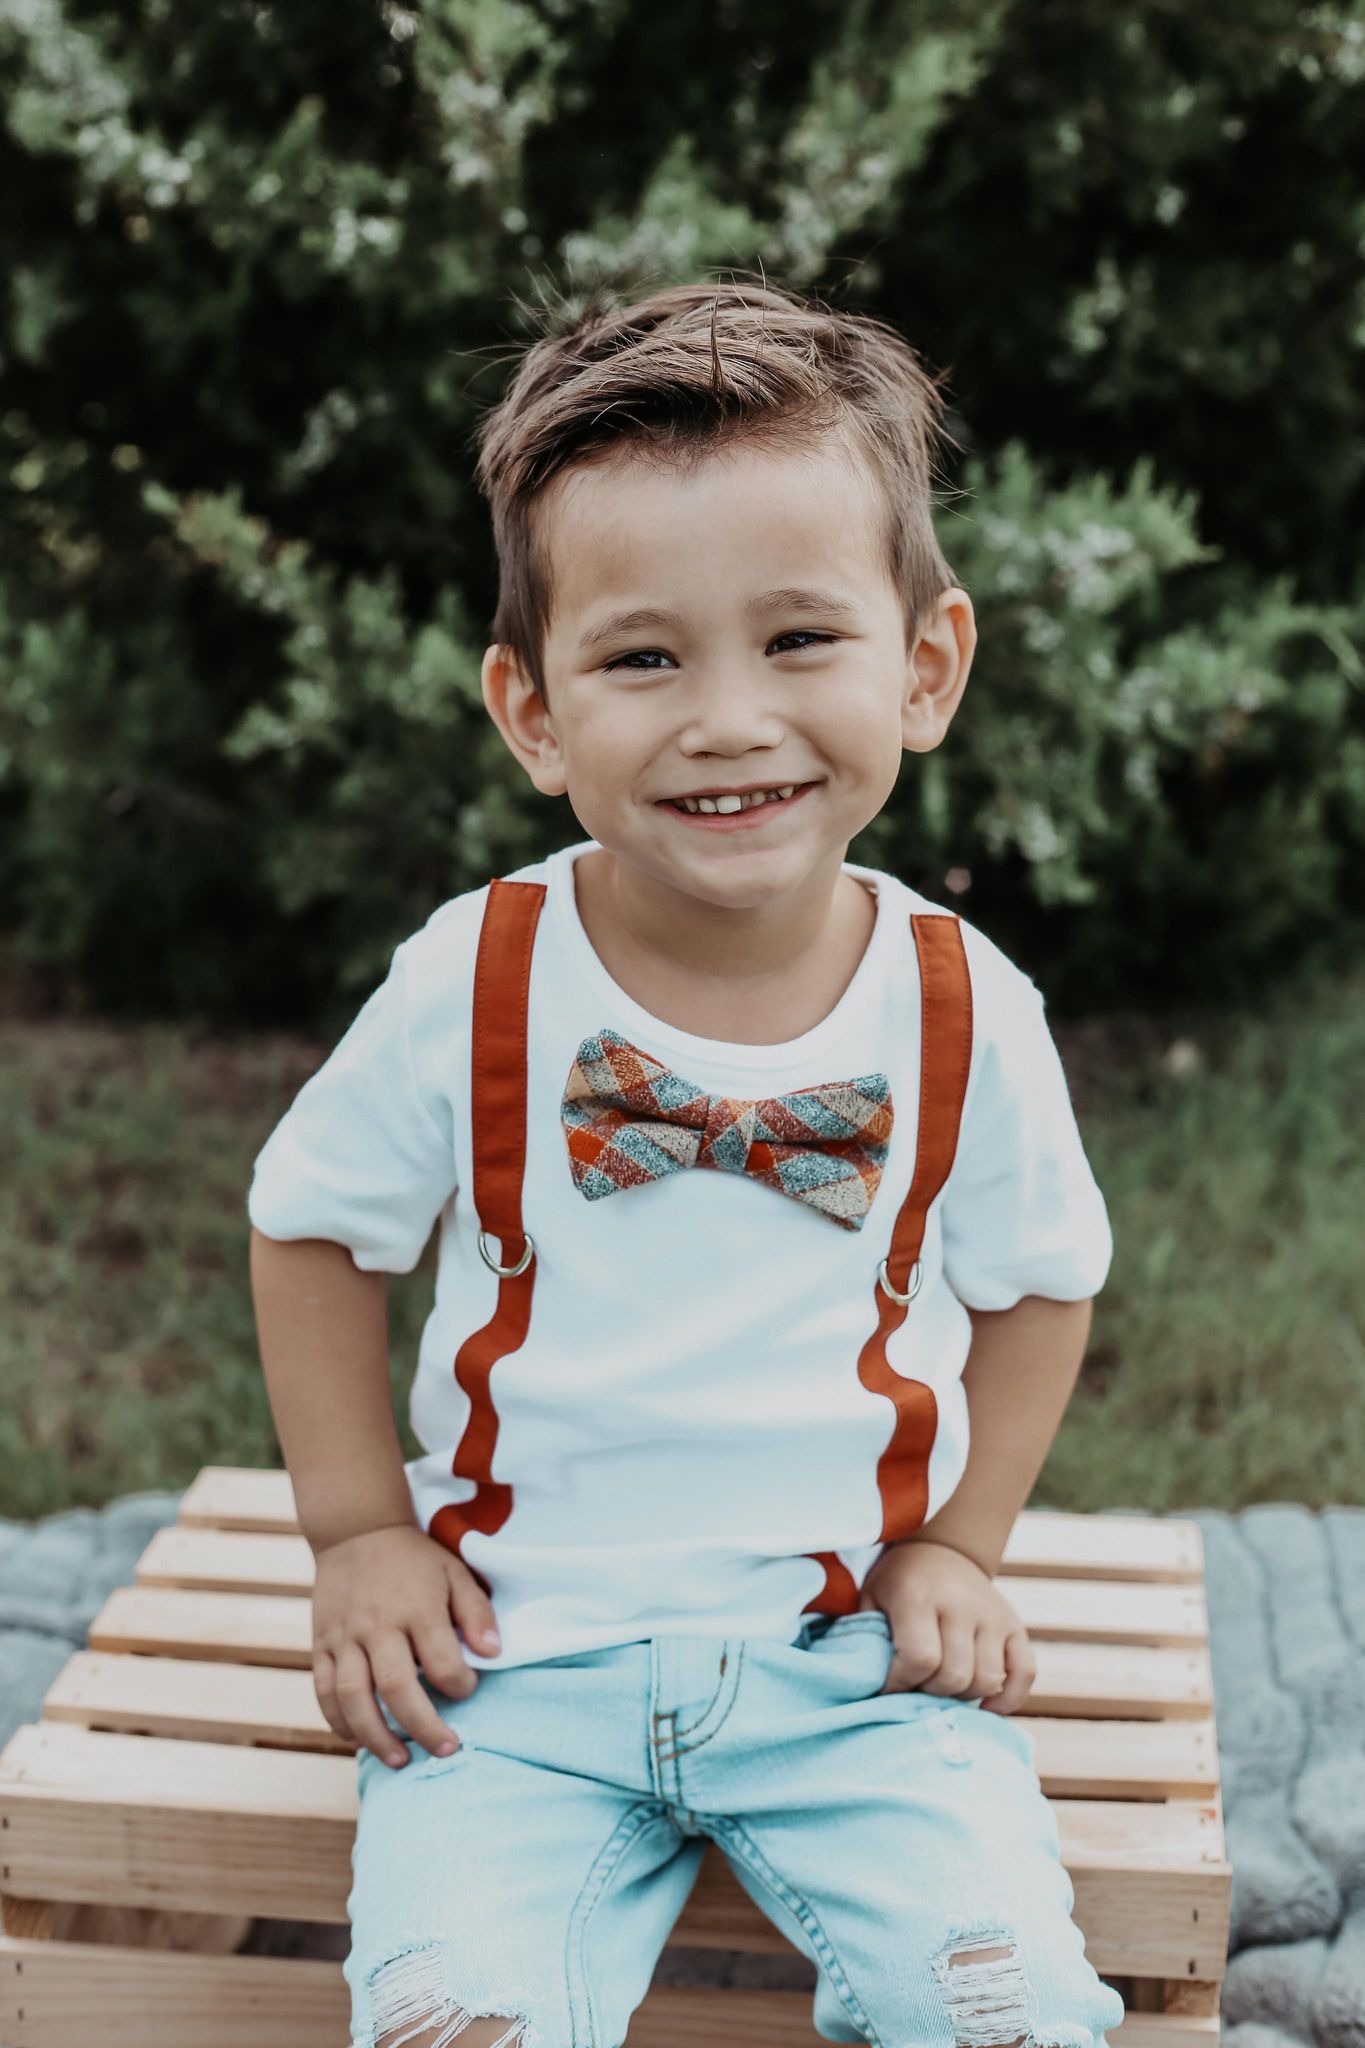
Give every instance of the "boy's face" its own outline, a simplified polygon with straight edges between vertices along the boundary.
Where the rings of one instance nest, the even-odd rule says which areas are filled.
[[[484,701],[539,790],[565,794],[586,834],[655,882],[720,907],[759,907],[843,860],[850,839],[882,810],[897,781],[903,750],[928,751],[941,741],[966,683],[976,636],[970,599],[959,588],[946,591],[911,649],[874,526],[880,507],[872,480],[830,440],[804,449],[719,451],[690,472],[650,468],[624,450],[556,477],[539,508],[553,583],[553,611],[544,652],[546,702],[503,648],[490,648],[484,660]],[[792,796],[736,811],[689,815],[681,798],[791,788]]]

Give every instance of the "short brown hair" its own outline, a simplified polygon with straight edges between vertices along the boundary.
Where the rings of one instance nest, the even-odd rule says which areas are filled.
[[[501,583],[491,639],[514,650],[544,697],[543,647],[553,607],[549,567],[532,512],[537,496],[559,472],[625,443],[661,462],[690,465],[719,443],[747,436],[766,444],[808,441],[830,430],[847,429],[881,491],[884,510],[881,533],[889,575],[902,600],[908,638],[939,594],[956,580],[939,547],[931,517],[937,441],[959,445],[943,426],[943,373],[930,374],[895,327],[872,317],[843,311],[768,284],[731,283],[666,286],[623,308],[592,301],[563,331],[544,333],[525,350],[509,387],[478,425],[476,479],[490,506]]]

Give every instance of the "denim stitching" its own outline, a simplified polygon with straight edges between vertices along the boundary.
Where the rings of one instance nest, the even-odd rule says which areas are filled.
[[[726,1671],[722,1668],[716,1688],[711,1698],[696,1720],[687,1727],[680,1730],[676,1728],[676,1712],[674,1713],[675,1727],[675,1734],[684,1737],[690,1734],[704,1723],[715,1707],[723,1692],[726,1681]],[[728,1653],[728,1647],[721,1652],[723,1664]]]
[[[813,1908],[770,1864],[740,1824],[730,1819],[715,1819],[710,1829],[724,1842],[734,1841],[746,1862],[762,1882],[794,1915],[809,1937],[835,1991],[854,2025],[860,2028],[871,2048],[884,2048],[881,2039],[853,1991],[846,1974]]]
[[[730,1699],[713,1728],[695,1742],[690,1744],[683,1743],[672,1752],[674,1759],[686,1753],[692,1753],[715,1738],[725,1725],[737,1702],[743,1661],[744,1645],[742,1641],[737,1646],[734,1663],[734,1680]],[[704,1714],[699,1720],[691,1724],[692,1729],[701,1726],[706,1718]]]
[[[573,2048],[599,2048],[599,2027],[584,1957],[587,1927],[611,1875],[647,1826],[667,1817],[655,1800],[639,1802],[628,1808],[597,1855],[570,1912],[565,1951],[566,1980],[570,1997],[570,2020],[573,2033]],[[577,1993],[581,1993],[581,2002],[587,2013],[587,2039],[583,2041]]]
[[[656,1723],[667,1720],[671,1725],[667,1735],[655,1734],[655,1753],[660,1769],[660,1780],[664,1778],[666,1766],[671,1797],[674,1804],[685,1808],[678,1760],[682,1752],[676,1745],[676,1710],[668,1710],[656,1716]],[[666,1743],[674,1746],[667,1749],[659,1746]]]

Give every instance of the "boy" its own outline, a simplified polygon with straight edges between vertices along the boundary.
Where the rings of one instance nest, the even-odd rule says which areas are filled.
[[[481,679],[486,709],[537,790],[567,795],[587,839],[438,907],[265,1144],[250,1193],[253,1286],[269,1397],[316,1567],[313,1681],[330,1727],[359,1745],[360,1812],[349,1904],[353,2048],[619,2048],[710,1838],[761,1907],[817,1965],[814,2023],[825,2038],[903,2048],[1100,2048],[1124,2006],[1089,1964],[1020,1707],[1035,1674],[1027,1635],[993,1578],[1073,1387],[1112,1242],[1036,987],[981,931],[845,853],[890,796],[904,756],[938,746],[961,700],[976,643],[972,606],[941,556],[929,516],[939,391],[894,330],[763,287],[672,288],[534,345],[482,429],[478,476],[493,515],[502,589]],[[403,1465],[389,1400],[383,1273],[411,1271],[439,1214],[440,1264],[409,1411],[425,1456]]]

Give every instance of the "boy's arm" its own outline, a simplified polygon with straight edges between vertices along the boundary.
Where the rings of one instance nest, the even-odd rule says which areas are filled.
[[[253,1227],[250,1242],[250,1270],[261,1357],[275,1426],[293,1486],[300,1529],[316,1553],[351,1536],[397,1525],[416,1526],[394,1415],[390,1382],[385,1274],[358,1270],[347,1247],[322,1239],[275,1241]]]
[[[968,1404],[970,1447],[962,1478],[944,1506],[905,1542],[927,1541],[952,1546],[994,1578],[1016,1518],[1027,1501],[1056,1434],[1079,1373],[1091,1326],[1093,1301],[1062,1301],[1027,1295],[1007,1310],[970,1310],[974,1336],[962,1376]]]
[[[1086,1345],[1093,1302],[1025,1296],[1005,1310],[970,1310],[974,1335],[963,1377],[968,1403],[971,1442],[964,1474],[944,1506],[911,1536],[887,1545],[864,1579],[861,1605],[880,1607],[891,1621],[894,1649],[885,1691],[921,1689],[929,1693],[980,1699],[985,1710],[1012,1714],[1021,1704],[1036,1676],[1036,1660],[1024,1626],[999,1589],[996,1576],[1013,1523],[1026,1501],[1068,1402]]]

